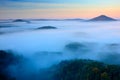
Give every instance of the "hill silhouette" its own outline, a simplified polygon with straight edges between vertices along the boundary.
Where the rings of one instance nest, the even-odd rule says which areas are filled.
[[[114,19],[105,15],[101,15],[99,16],[91,19],[88,21],[116,21],[116,19]]]

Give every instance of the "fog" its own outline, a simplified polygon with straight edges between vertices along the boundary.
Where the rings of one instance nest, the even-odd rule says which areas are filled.
[[[78,59],[88,59],[101,61],[110,64],[120,64],[120,58],[119,60],[120,54],[120,23],[119,21],[109,22],[89,22],[69,21],[31,21],[31,23],[24,23],[18,22],[14,23],[10,22],[4,23],[0,23],[0,33],[0,50],[9,50],[13,52],[15,54],[21,55],[26,58],[21,66],[20,70],[18,69],[19,65],[15,66],[11,66],[12,74],[20,75],[22,75],[17,78],[20,80],[24,80],[26,76],[35,75],[41,70],[39,69],[48,68],[53,65],[57,64],[63,60]],[[36,28],[38,28],[43,26],[53,26],[57,28],[58,29],[45,29],[41,30]],[[20,74],[23,70],[25,74]],[[6,27],[3,26],[8,26]]]
[[[55,60],[58,60],[64,57],[68,59],[68,57],[71,58],[75,55],[79,56],[82,58],[95,59],[99,59],[104,53],[104,57],[107,53],[118,53],[119,55],[119,51],[120,31],[119,33],[120,28],[120,26],[119,28],[120,23],[119,21],[111,22],[86,22],[68,21],[32,21],[30,24],[22,22],[18,22],[14,23],[13,22],[1,23],[1,25],[9,25],[9,26],[13,25],[13,27],[7,27],[0,29],[0,31],[4,31],[6,33],[0,35],[0,49],[3,50],[8,50],[15,51],[17,55],[18,54],[21,54],[25,56],[33,56],[37,54],[38,54],[43,57],[43,56],[46,57],[46,60],[44,61],[48,62],[51,58]],[[86,48],[90,49],[89,51],[85,53],[81,51],[78,51],[78,53],[72,52],[66,52],[65,47],[67,44],[74,43],[74,42],[85,45]],[[50,29],[44,30],[35,30],[38,28],[43,26],[53,26],[57,28],[58,29],[48,30]],[[110,50],[113,48],[115,49],[114,52]],[[118,49],[117,51],[114,47],[117,47]],[[111,45],[113,44],[118,44],[116,45]],[[60,54],[55,54],[55,53],[59,53]],[[109,46],[111,47],[109,50]],[[45,60],[40,60],[43,61]]]

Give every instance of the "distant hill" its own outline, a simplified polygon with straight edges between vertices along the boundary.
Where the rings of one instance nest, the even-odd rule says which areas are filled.
[[[37,21],[83,21],[85,19],[76,18],[72,18],[74,19],[32,19],[30,20]]]
[[[38,29],[58,29],[56,27],[52,26],[45,26],[37,28]]]
[[[13,22],[23,22],[30,23],[30,21],[21,19],[15,19],[17,20],[13,20]]]
[[[117,20],[112,18],[105,15],[100,15],[100,16],[93,18],[87,21],[117,21]]]
[[[83,21],[85,19],[75,18],[73,19],[62,19],[65,21]]]

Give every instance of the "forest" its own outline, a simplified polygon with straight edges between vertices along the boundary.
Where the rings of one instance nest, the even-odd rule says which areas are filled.
[[[82,59],[75,59],[73,60],[67,60],[61,61],[61,62],[46,69],[47,68],[43,69],[39,69],[40,72],[36,73],[37,79],[34,79],[34,77],[33,75],[31,79],[31,80],[120,80],[120,65],[113,65],[107,64],[100,62],[92,60]],[[13,69],[9,68],[14,65],[15,66],[20,66],[16,69],[18,71],[16,71],[18,74],[21,68],[21,66],[22,64],[24,68],[24,64],[27,59],[27,58],[24,57],[20,55],[16,55],[13,53],[9,51],[0,50],[0,80],[17,80],[20,78],[16,78],[21,75],[17,75],[16,77],[15,73],[13,76],[12,72],[16,70],[11,70]],[[24,80],[25,80],[25,78],[21,78]],[[24,77],[26,77],[25,74]],[[24,75],[24,70],[23,73]],[[31,76],[27,76],[30,77],[31,77]]]

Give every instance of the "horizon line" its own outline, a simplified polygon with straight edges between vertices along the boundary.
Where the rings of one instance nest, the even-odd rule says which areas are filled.
[[[17,18],[17,17],[16,18],[2,18],[0,20],[9,20],[9,19],[57,19],[57,20],[61,20],[61,19],[91,19],[102,15],[94,16],[94,17],[90,17],[90,18],[81,18],[81,17],[74,17],[72,18],[72,17],[69,17],[69,18]],[[118,18],[117,17],[111,17],[106,15],[105,16],[109,17],[114,19],[120,19],[120,17]],[[102,14],[103,15],[103,14]]]

